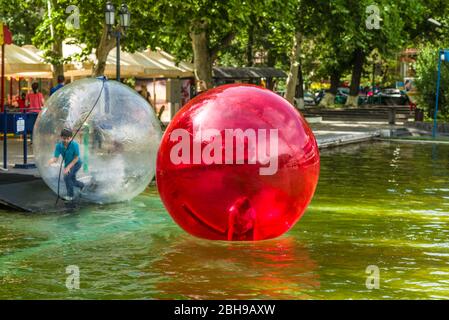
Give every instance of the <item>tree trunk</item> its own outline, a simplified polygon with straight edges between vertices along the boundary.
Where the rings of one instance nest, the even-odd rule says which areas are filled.
[[[387,82],[389,74],[389,67],[387,64],[386,66],[382,73],[382,84],[385,84]]]
[[[253,50],[254,40],[254,28],[252,24],[248,29],[248,41],[246,49],[247,62],[247,66],[251,68],[254,64]]]
[[[346,102],[346,106],[353,107],[357,107],[358,103],[357,104],[360,82],[363,69],[364,54],[362,49],[359,48],[354,51],[354,59],[352,75],[351,83],[350,88],[350,94]]]
[[[285,97],[290,103],[294,104],[294,99],[297,81],[299,66],[300,51],[301,47],[302,36],[300,32],[295,32],[293,40],[293,44],[292,49],[290,56],[290,70],[288,74]]]
[[[190,35],[194,57],[194,72],[196,80],[197,92],[201,92],[213,87],[213,64],[217,57],[219,52],[230,45],[236,35],[236,31],[231,31],[224,35],[223,38],[217,41],[217,45],[211,49],[208,34],[208,23],[200,20],[192,20],[190,27]]]
[[[53,84],[56,84],[58,76],[64,74],[64,67],[62,62],[63,56],[63,51],[62,40],[55,34],[54,27],[52,23],[50,23],[50,35],[52,39],[51,58],[52,70]],[[52,10],[58,5],[56,0],[47,0],[47,5],[48,15],[49,19],[52,19]]]
[[[212,72],[212,64],[210,51],[208,45],[207,26],[208,26],[206,22],[200,22],[196,21],[192,23],[190,35],[192,42],[192,46],[194,57],[194,72],[197,84],[197,92],[201,92],[213,87]]]
[[[299,109],[303,109],[305,108],[304,95],[304,84],[302,70],[302,66],[300,62],[298,69],[297,82],[296,98],[298,98],[298,102],[297,107]]]
[[[108,36],[108,29],[106,25],[104,25],[100,41],[95,53],[96,54],[97,62],[93,67],[92,76],[96,77],[103,76],[105,71],[106,65],[106,61],[109,53],[116,45],[116,38]]]
[[[272,50],[268,50],[267,55],[267,66],[270,67],[274,67],[276,63],[276,56]],[[267,88],[271,90],[274,90],[275,81],[274,80],[272,77],[268,77],[267,80]]]
[[[63,56],[63,48],[62,41],[56,38],[52,45],[52,68],[53,84],[56,84],[58,76],[63,75],[64,75],[64,66],[62,62]]]
[[[337,71],[333,71],[331,74],[331,84],[329,92],[326,92],[325,95],[320,103],[321,106],[328,107],[335,104],[335,99],[337,92],[338,88],[340,84],[341,73]]]

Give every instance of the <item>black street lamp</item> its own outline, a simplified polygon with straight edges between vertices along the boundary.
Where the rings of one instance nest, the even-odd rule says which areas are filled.
[[[119,11],[120,24],[120,28],[115,28],[116,23],[115,22],[116,13],[115,15],[115,9],[113,5],[110,1],[107,1],[105,8],[105,22],[108,28],[108,35],[116,37],[116,51],[117,49],[116,58],[116,75],[117,81],[120,81],[120,41],[121,37],[125,35],[126,30],[130,24],[130,14],[128,8],[126,4],[122,4]]]
[[[120,24],[122,28],[126,31],[126,30],[130,25],[130,13],[126,4],[122,4],[121,6],[120,13]]]

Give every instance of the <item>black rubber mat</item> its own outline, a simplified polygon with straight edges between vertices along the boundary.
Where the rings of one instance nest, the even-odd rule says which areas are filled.
[[[16,210],[32,213],[49,213],[64,212],[69,210],[73,210],[79,207],[80,203],[72,202],[71,204],[60,199],[56,205],[57,196],[49,189],[42,179],[37,178],[27,181],[18,182],[0,185],[0,204],[6,207]],[[0,176],[3,178],[4,174]]]
[[[17,174],[9,173],[0,173],[0,185],[16,183],[33,181],[37,180],[41,179],[32,175]]]

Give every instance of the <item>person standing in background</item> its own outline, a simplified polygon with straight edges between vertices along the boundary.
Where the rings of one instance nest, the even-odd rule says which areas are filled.
[[[56,92],[58,90],[64,86],[65,81],[65,77],[63,75],[59,75],[57,78],[57,80],[58,84],[50,89],[50,96]]]
[[[142,86],[142,90],[139,92],[144,99],[148,102],[155,113],[157,113],[157,111],[151,100],[151,94],[148,92],[146,84],[145,84],[143,85]]]
[[[25,100],[29,107],[28,111],[30,112],[34,112],[39,113],[41,110],[43,106],[44,102],[44,98],[41,92],[37,91],[39,86],[36,82],[32,84],[32,92],[27,94]]]
[[[17,102],[17,107],[19,108],[20,112],[24,112],[24,111],[26,107],[26,95],[23,91],[17,98],[16,100]]]

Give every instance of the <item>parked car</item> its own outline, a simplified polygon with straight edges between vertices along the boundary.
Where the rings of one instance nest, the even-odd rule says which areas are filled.
[[[316,104],[315,97],[312,93],[308,92],[305,92],[304,95],[304,99],[305,105],[310,106],[315,106]]]
[[[377,96],[381,98],[380,99],[383,104],[390,105],[405,105],[409,103],[409,98],[405,92],[395,88],[385,88],[380,91]]]
[[[324,97],[326,92],[326,90],[322,89],[318,91],[317,91],[314,96],[315,104],[318,105]]]
[[[345,104],[348,98],[349,94],[349,88],[343,87],[341,87],[337,89],[337,93],[335,99],[335,104]]]
[[[337,93],[339,93],[344,94],[348,96],[350,92],[350,89],[347,87],[340,87],[338,88],[337,89]]]
[[[304,92],[304,106],[315,106],[316,104],[314,97],[314,95],[309,92]],[[299,98],[294,97],[294,105],[299,108]]]
[[[338,87],[337,92],[335,99],[335,104],[345,104],[347,99],[348,93],[349,95],[349,89],[346,94],[346,88],[339,88]],[[325,90],[323,89],[316,92],[314,97],[315,105],[318,105],[322,100],[327,92],[329,92],[329,90]]]
[[[314,106],[316,105],[315,98],[313,94],[309,92],[304,92],[304,104],[307,106]],[[284,91],[277,91],[276,93],[281,96],[284,97],[285,97],[286,92]],[[294,105],[298,107],[299,105],[299,100],[298,98],[294,98]]]

